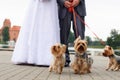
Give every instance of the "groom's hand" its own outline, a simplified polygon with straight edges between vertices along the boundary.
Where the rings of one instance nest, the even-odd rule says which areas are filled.
[[[74,7],[76,7],[80,2],[80,0],[73,0],[72,5]]]
[[[72,3],[68,1],[65,1],[64,4],[65,7],[68,8],[72,6]]]

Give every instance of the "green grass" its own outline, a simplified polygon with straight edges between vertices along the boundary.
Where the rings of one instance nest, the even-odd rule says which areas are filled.
[[[2,42],[0,42],[0,44],[6,44],[8,43]]]
[[[101,49],[105,47],[103,46],[87,46],[90,48],[101,48]]]

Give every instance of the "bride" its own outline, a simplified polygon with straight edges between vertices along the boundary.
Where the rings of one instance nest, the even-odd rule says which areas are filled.
[[[52,56],[51,54],[50,47],[54,44],[60,42],[59,29],[58,12],[57,4],[56,0],[30,0],[30,1],[24,23],[20,30],[20,31],[15,47],[12,57],[12,62],[15,64],[20,64],[24,63],[27,64],[44,65],[48,65],[49,67],[51,60]]]

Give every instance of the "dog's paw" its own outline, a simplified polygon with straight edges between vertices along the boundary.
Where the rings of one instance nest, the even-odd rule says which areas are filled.
[[[87,73],[91,73],[90,69],[89,71],[88,69]]]
[[[81,71],[80,74],[85,74],[85,72]]]
[[[78,74],[79,72],[79,70],[78,69],[74,69],[74,74]]]
[[[107,71],[110,69],[107,69],[109,68],[105,69]]]
[[[59,74],[63,73],[61,72],[63,71],[58,71]]]
[[[119,69],[115,69],[115,71],[119,71]]]
[[[53,71],[52,70],[52,67],[49,67],[49,72]]]

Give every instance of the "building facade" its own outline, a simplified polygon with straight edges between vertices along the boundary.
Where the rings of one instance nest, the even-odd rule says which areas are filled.
[[[20,29],[20,26],[15,26],[17,25],[11,26],[11,22],[10,19],[5,19],[3,23],[3,25],[0,29],[0,41],[4,40],[3,39],[2,32],[4,28],[5,27],[9,27],[9,34],[10,40],[8,41],[15,41],[16,43],[16,39],[17,40]]]

